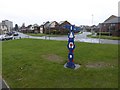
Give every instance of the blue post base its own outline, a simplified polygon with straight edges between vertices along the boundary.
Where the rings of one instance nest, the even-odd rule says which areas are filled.
[[[66,64],[64,64],[64,68],[70,68],[76,70],[76,69],[80,68],[80,65],[79,64],[75,64],[73,63],[72,65],[70,62],[67,62]],[[71,64],[71,65],[70,64]]]
[[[72,62],[68,62],[66,65],[66,67],[71,68],[75,69],[73,68],[75,68],[75,64]]]

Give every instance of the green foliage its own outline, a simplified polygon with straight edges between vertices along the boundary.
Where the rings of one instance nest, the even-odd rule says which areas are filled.
[[[99,38],[100,36],[100,39],[105,39],[116,40],[120,40],[120,37],[114,36],[107,36],[103,35],[99,36],[100,35],[95,36],[91,35],[87,35],[87,37],[94,38]]]
[[[47,34],[36,33],[38,34],[32,33],[25,33],[28,35],[32,36],[36,36],[41,37],[46,35]]]
[[[62,35],[54,34],[50,33],[52,34],[42,34],[38,33],[38,34],[31,33],[27,33],[27,35],[34,36],[43,37],[41,36],[46,36],[50,37],[48,36],[53,37],[57,37],[61,36],[65,36],[67,35]]]
[[[67,41],[58,41],[46,40],[26,39],[20,39],[22,40],[7,41],[3,42],[3,77],[7,82],[10,87],[15,88],[117,88],[118,86],[118,47],[117,45],[105,44],[95,44],[85,43],[75,42],[76,46],[76,48],[74,52],[74,59],[75,63],[81,64],[80,68],[76,70],[70,69],[66,69],[62,66],[68,61],[67,55],[68,57]],[[93,67],[89,66],[93,64]]]
[[[113,35],[109,32],[98,32],[97,35],[100,35],[98,34],[105,36],[109,36]]]
[[[19,30],[17,29],[19,29],[17,24],[15,24],[15,26],[14,30],[17,31]]]

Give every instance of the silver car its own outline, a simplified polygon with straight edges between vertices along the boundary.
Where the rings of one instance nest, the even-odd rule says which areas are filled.
[[[1,41],[8,40],[12,40],[13,38],[13,36],[11,36],[4,34],[5,35],[0,35],[0,39]]]

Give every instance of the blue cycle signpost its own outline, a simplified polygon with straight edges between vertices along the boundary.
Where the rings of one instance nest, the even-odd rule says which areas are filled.
[[[69,31],[68,38],[68,42],[67,47],[69,51],[68,56],[68,61],[64,66],[65,68],[69,68],[76,69],[80,67],[80,65],[76,64],[74,64],[74,51],[75,47],[74,40],[75,36],[74,35],[74,30],[76,29],[75,26],[76,25],[68,25],[64,27],[68,29],[69,29],[70,33]]]

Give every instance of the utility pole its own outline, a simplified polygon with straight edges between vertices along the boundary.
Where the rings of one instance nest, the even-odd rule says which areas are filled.
[[[43,22],[43,28],[45,31],[44,30],[45,36],[45,41],[46,39],[46,31],[45,22]]]
[[[100,45],[100,41],[101,31],[102,24],[100,22],[99,27],[99,43]]]
[[[111,31],[110,33],[111,29],[110,31],[111,27],[109,25],[109,38],[110,36]]]
[[[94,16],[92,13],[92,20],[91,24],[92,24],[91,26],[93,26],[93,18]],[[91,33],[93,33],[93,28],[91,28]]]
[[[93,24],[93,19],[94,15],[92,13],[92,26]]]
[[[92,15],[92,20],[91,25],[92,23],[91,28],[91,32],[93,36],[93,13]],[[92,43],[92,39],[91,37],[91,41]]]
[[[49,41],[50,39],[50,24],[49,26]]]

